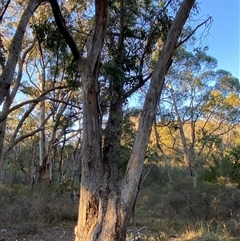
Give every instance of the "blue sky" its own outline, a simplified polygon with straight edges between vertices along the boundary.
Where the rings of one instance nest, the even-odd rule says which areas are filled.
[[[240,11],[240,7],[239,0],[199,0],[200,4],[200,16],[209,15],[213,16],[213,22],[208,35],[204,37],[204,43],[209,46],[208,54],[214,57],[218,60],[218,69],[223,69],[231,72],[234,77],[240,78],[239,68],[240,60],[240,42],[239,34],[240,32],[240,17],[239,19]]]

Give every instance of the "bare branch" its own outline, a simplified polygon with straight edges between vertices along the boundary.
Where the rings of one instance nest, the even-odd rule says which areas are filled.
[[[209,20],[210,22],[209,24],[213,23],[212,22],[212,18],[211,16],[209,17],[204,21],[200,24],[196,26],[188,36],[182,40],[177,44],[177,48],[183,44],[191,38],[196,32],[199,28],[205,24],[206,25]]]
[[[8,0],[6,4],[3,6],[3,10],[1,12],[0,18],[0,22],[2,22],[3,18],[4,15],[7,9],[9,4],[10,4],[10,0]]]
[[[19,108],[23,106],[29,104],[34,103],[38,104],[37,103],[45,98],[46,98],[45,95],[52,91],[56,89],[64,89],[68,86],[61,86],[53,88],[47,90],[38,97],[38,98],[30,100],[25,101],[12,107],[8,112],[9,113],[4,113],[2,117],[1,115],[0,122],[0,123],[5,120],[10,113]]]

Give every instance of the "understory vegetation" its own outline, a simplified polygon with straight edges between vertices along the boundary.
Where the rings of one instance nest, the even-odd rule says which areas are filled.
[[[172,176],[172,183],[168,182],[164,167],[154,164],[150,165],[145,165],[144,171],[147,175],[142,184],[136,204],[134,215],[130,222],[127,234],[127,240],[137,240],[141,235],[141,240],[163,241],[168,240],[210,241],[239,240],[240,232],[240,192],[236,185],[230,182],[228,177],[219,177],[210,182],[205,180],[203,174],[199,175],[198,186],[194,188],[192,178],[185,178],[185,171],[180,168],[174,168],[171,170]],[[76,225],[78,214],[78,199],[74,200],[69,186],[71,183],[69,179],[63,186],[59,187],[44,183],[40,184],[36,184],[33,188],[19,184],[15,184],[11,186],[6,185],[0,188],[0,230],[17,229],[33,237],[47,227],[53,228],[57,226],[66,227],[71,227],[73,236],[74,225]]]

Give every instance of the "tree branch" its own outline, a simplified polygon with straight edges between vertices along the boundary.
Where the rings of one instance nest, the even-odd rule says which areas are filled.
[[[191,38],[199,28],[205,24],[210,20],[210,24],[212,22],[212,18],[211,16],[209,17],[204,21],[200,24],[196,26],[188,36],[182,40],[177,44],[177,48],[183,44]]]
[[[48,1],[50,2],[53,14],[58,28],[60,32],[65,40],[71,51],[75,60],[79,60],[80,58],[80,53],[76,44],[72,37],[68,31],[65,20],[62,15],[61,12],[59,5],[57,1],[58,0],[52,0]]]
[[[22,44],[25,32],[30,19],[33,14],[38,7],[42,2],[42,0],[32,0],[28,2],[28,4],[23,13],[20,20],[14,35],[10,46],[9,49],[8,59],[5,66],[4,67],[2,74],[0,77],[0,105],[2,104],[6,96],[9,92],[10,87],[14,76],[16,66],[22,49]]]
[[[1,21],[2,23],[3,17],[10,3],[10,0],[8,0],[6,4],[3,6],[4,8],[1,13],[0,18],[0,23]]]
[[[55,87],[47,90],[43,93],[37,98],[36,99],[28,100],[19,104],[16,105],[11,108],[8,112],[9,113],[4,113],[3,116],[0,117],[0,123],[5,120],[10,113],[19,108],[23,106],[28,104],[35,103],[37,104],[39,101],[43,100],[44,97],[45,99],[45,95],[52,91],[56,89],[64,89],[67,87],[65,86],[58,86],[60,87]]]

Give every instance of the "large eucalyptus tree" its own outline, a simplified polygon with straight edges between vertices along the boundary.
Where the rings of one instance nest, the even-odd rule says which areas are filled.
[[[109,118],[105,129],[105,133],[102,134],[102,115],[99,80],[101,73],[101,63],[102,59],[104,42],[108,33],[108,17],[109,19],[108,9],[111,3],[104,0],[95,0],[95,13],[94,26],[86,50],[86,57],[83,58],[78,50],[77,45],[70,35],[64,20],[61,14],[57,1],[50,1],[57,24],[73,53],[75,60],[78,61],[79,67],[82,74],[81,79],[83,86],[83,138],[82,149],[83,153],[79,211],[78,223],[75,229],[76,241],[97,240],[125,240],[126,230],[137,196],[144,159],[153,121],[155,117],[155,111],[162,89],[165,75],[171,64],[171,59],[178,44],[178,40],[184,25],[194,4],[195,0],[186,0],[182,2],[167,34],[157,61],[151,76],[151,80],[140,119],[138,130],[129,160],[126,172],[122,178],[119,174],[118,150],[121,134],[121,130],[118,125],[121,124],[121,116],[123,97],[123,81],[127,77],[123,74],[119,73],[109,85],[110,101],[108,102],[109,114]],[[120,62],[124,52],[123,44],[127,24],[124,18],[126,11],[126,6],[124,1],[120,1],[118,5],[120,6],[120,20],[118,24],[119,28],[115,35],[119,36],[118,48],[115,53]],[[115,67],[115,71],[118,71],[117,67],[122,64],[126,66],[126,63],[121,63]]]
[[[91,1],[82,3],[83,7],[79,7],[79,2],[73,0],[66,2],[70,6],[60,8],[58,0],[49,0],[56,23],[63,37],[71,50],[81,76],[83,99],[83,119],[82,126],[83,130],[82,153],[82,168],[78,224],[75,229],[76,241],[104,240],[106,241],[125,240],[127,226],[131,216],[138,193],[144,159],[153,121],[155,117],[156,108],[164,83],[164,78],[172,62],[172,57],[177,47],[189,38],[181,34],[185,23],[196,0],[172,1],[127,1],[121,0],[117,1],[95,0],[93,5]],[[119,154],[122,126],[123,108],[129,96],[149,80],[149,86],[144,105],[142,110],[137,132],[127,166],[125,174],[120,176],[120,159]],[[11,45],[13,49],[18,49],[10,55],[0,80],[0,104],[8,93],[21,47],[22,39],[30,15],[26,15],[24,27],[19,29],[21,32],[18,43]],[[31,15],[41,1],[28,1]],[[76,33],[83,32],[87,37],[86,42]],[[67,11],[68,17],[67,21],[63,18],[62,11]],[[9,69],[10,61],[14,61],[13,69]],[[91,25],[86,26],[80,22],[88,21]],[[78,29],[74,29],[73,22],[77,23]],[[152,62],[153,51],[157,58]],[[84,13],[89,10],[89,17]],[[79,12],[74,11],[79,8]],[[102,124],[106,118],[106,123]],[[191,34],[196,30],[192,30]]]

